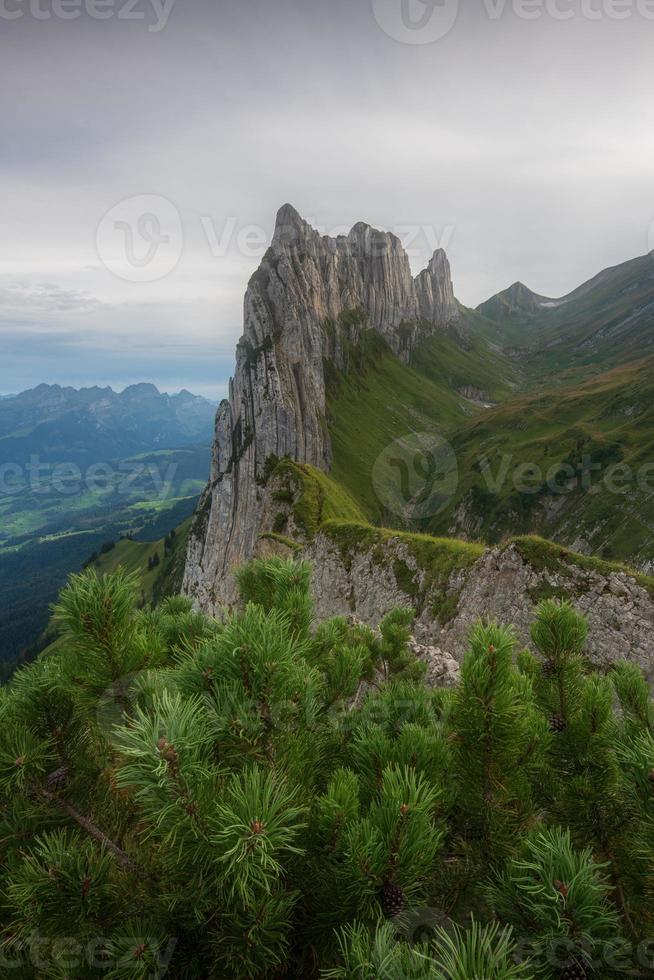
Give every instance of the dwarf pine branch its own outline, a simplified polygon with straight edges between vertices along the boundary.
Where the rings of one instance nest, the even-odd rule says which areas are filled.
[[[136,581],[119,570],[100,580],[92,569],[70,580],[55,611],[62,637],[57,651],[22,669],[0,694],[0,956],[11,957],[15,977],[136,980],[165,975],[172,978],[341,978],[455,980],[644,975],[654,897],[654,709],[641,672],[627,662],[600,676],[585,659],[586,623],[573,606],[549,601],[539,606],[533,628],[533,652],[519,651],[510,624],[481,623],[473,628],[458,687],[431,691],[409,649],[412,610],[394,610],[374,629],[341,617],[314,624],[309,564],[270,558],[250,563],[239,574],[243,605],[221,623],[205,617],[180,596],[139,611]]]

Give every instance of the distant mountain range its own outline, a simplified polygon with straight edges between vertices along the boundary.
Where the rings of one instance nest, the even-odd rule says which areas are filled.
[[[0,463],[21,463],[36,454],[43,462],[70,462],[81,464],[112,459],[163,448],[176,448],[207,442],[211,439],[216,408],[209,400],[184,390],[174,395],[159,392],[153,384],[143,383],[130,386],[119,394],[109,387],[74,388],[43,384],[14,396],[4,396],[0,402]]]
[[[108,387],[75,388],[43,384],[15,396],[0,398],[0,661],[12,661],[36,641],[49,619],[49,606],[70,573],[78,570],[94,551],[126,534],[141,542],[156,541],[191,514],[208,473],[216,407],[208,400],[184,390],[175,395],[161,394],[153,384],[135,384],[118,393]]]

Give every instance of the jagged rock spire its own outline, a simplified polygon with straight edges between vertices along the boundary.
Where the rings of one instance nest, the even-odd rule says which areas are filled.
[[[398,237],[357,222],[348,234],[331,239],[311,227],[289,203],[279,210],[271,244],[249,283],[244,302],[244,332],[237,346],[235,376],[230,384],[229,399],[221,404],[217,417],[210,484],[202,498],[189,545],[184,582],[185,590],[211,611],[234,596],[231,575],[235,567],[256,553],[261,526],[262,494],[257,482],[269,457],[286,455],[328,471],[331,461],[331,447],[325,419],[324,358],[345,367],[343,338],[338,327],[339,318],[347,311],[360,310],[367,326],[379,332],[398,356],[406,359],[421,335],[450,326],[458,317],[447,258],[442,250],[436,251],[427,268],[414,280],[407,255]]]

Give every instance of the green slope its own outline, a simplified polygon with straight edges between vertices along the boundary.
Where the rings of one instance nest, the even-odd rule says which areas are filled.
[[[456,496],[446,511],[426,524],[431,531],[449,530],[498,542],[504,534],[536,532],[569,544],[583,541],[592,552],[645,565],[654,559],[654,357],[612,369],[578,385],[536,395],[524,394],[467,423],[450,436],[459,464],[460,482]],[[534,471],[519,468],[533,465]]]
[[[187,541],[192,519],[188,518],[174,531],[174,536],[167,547],[165,537],[153,542],[142,542],[126,539],[119,540],[111,551],[101,556],[91,565],[99,575],[104,575],[121,566],[128,572],[138,574],[140,582],[142,603],[157,602],[162,596],[178,593],[182,580]],[[159,556],[159,564],[151,568],[147,565],[155,556]]]
[[[369,520],[382,523],[392,521],[392,516],[386,513],[374,490],[372,479],[373,466],[380,453],[395,439],[412,432],[448,432],[482,410],[474,397],[467,397],[465,390],[474,388],[482,399],[494,400],[507,397],[515,389],[519,375],[514,365],[500,352],[492,350],[481,337],[437,334],[418,347],[409,365],[397,358],[378,334],[369,331],[362,334],[359,344],[353,347],[347,371],[339,371],[326,361],[327,393],[327,420],[333,451],[332,478],[349,492]]]
[[[632,357],[639,344],[646,353],[654,334],[649,332],[646,305],[654,296],[654,263],[649,256],[605,272],[570,295],[566,308],[548,308],[536,324],[534,293],[513,290],[512,299],[531,309],[528,330],[533,343],[518,359],[485,339],[491,325],[501,333],[507,322],[495,324],[478,312],[463,310],[462,330],[456,335],[441,333],[424,340],[407,364],[397,358],[376,334],[364,333],[351,352],[347,371],[328,370],[328,424],[333,450],[332,479],[347,490],[369,522],[403,528],[407,523],[385,509],[373,486],[373,467],[381,452],[396,439],[411,433],[438,432],[452,444],[458,464],[459,484],[451,501],[441,512],[409,525],[412,529],[440,535],[449,533],[494,544],[507,535],[536,533],[587,552],[652,568],[654,553],[654,357]]]
[[[521,365],[530,376],[552,385],[577,380],[654,352],[654,252],[604,270],[560,300],[550,300],[537,296],[519,283],[482,304],[477,312],[483,316],[478,325],[479,333],[505,347],[521,348]]]

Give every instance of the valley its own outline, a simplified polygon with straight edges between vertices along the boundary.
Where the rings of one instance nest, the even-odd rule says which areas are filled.
[[[0,411],[0,657],[6,671],[36,643],[49,621],[51,605],[70,573],[78,571],[92,555],[122,539],[134,539],[136,543],[156,542],[191,515],[207,477],[210,441],[215,406],[188,393],[170,398],[149,385],[135,386],[118,395],[109,389],[75,390],[43,385],[15,397],[3,400]],[[121,448],[134,451],[132,455],[112,456]]]

